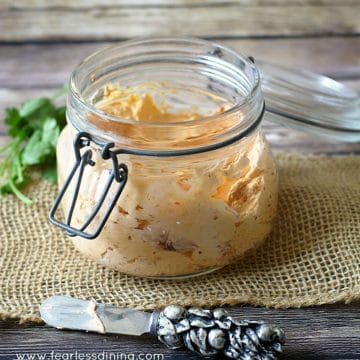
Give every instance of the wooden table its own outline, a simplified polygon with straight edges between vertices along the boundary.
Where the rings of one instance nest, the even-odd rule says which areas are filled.
[[[274,62],[306,69],[326,74],[360,91],[360,0],[241,0],[235,1],[147,0],[52,0],[1,0],[0,5],[0,113],[6,106],[17,105],[26,98],[52,94],[68,79],[70,72],[81,59],[95,50],[129,37],[149,35],[191,35],[213,40],[234,48],[241,53]],[[272,310],[247,306],[229,309],[232,315],[242,314],[255,319],[264,318],[281,326],[286,330],[288,339],[283,359],[360,359],[360,302],[347,305],[338,304],[305,309]],[[138,338],[107,336],[66,331],[62,332],[42,326],[31,324],[19,325],[16,320],[5,320],[0,323],[0,359],[15,359],[17,354],[46,354],[50,360],[52,351],[66,352],[61,359],[70,358],[70,353],[100,353],[104,351],[122,353],[121,359],[131,359],[132,354],[147,353],[154,360],[156,354],[163,354],[165,359],[190,359],[200,358],[183,351],[176,352],[165,349],[150,337]],[[274,148],[315,152],[337,153],[360,152],[360,144],[333,143],[273,124],[264,124],[265,131]],[[6,128],[0,121],[0,144],[6,142]]]

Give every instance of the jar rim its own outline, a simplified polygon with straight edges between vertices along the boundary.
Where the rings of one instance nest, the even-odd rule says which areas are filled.
[[[108,120],[125,124],[137,124],[141,123],[141,126],[148,127],[155,126],[160,127],[169,125],[168,123],[153,121],[140,122],[136,120],[113,115],[98,108],[84,98],[77,86],[77,78],[85,66],[95,59],[100,57],[112,50],[119,50],[141,45],[157,44],[169,42],[176,44],[215,47],[224,53],[228,54],[250,66],[254,74],[254,79],[248,92],[238,101],[223,112],[214,114],[201,116],[199,119],[171,122],[171,126],[180,126],[195,125],[210,121],[214,119],[220,119],[235,113],[239,111],[251,101],[260,87],[260,75],[257,68],[250,58],[244,56],[229,48],[215,42],[200,39],[192,37],[143,37],[131,40],[127,40],[116,45],[112,45],[99,50],[89,55],[78,64],[73,71],[70,77],[70,93],[81,105],[84,109],[94,114],[101,116],[104,120]]]

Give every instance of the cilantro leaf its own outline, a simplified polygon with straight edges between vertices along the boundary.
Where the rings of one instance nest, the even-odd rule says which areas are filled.
[[[38,130],[33,133],[25,147],[22,154],[22,163],[25,165],[32,165],[41,164],[51,153],[52,148],[51,144],[42,141],[42,134],[40,130]]]
[[[22,104],[19,110],[19,112],[20,116],[24,118],[32,114],[36,111],[40,109],[43,109],[49,103],[49,99],[45,97],[41,97],[41,98],[32,99],[27,101]]]
[[[51,100],[47,98],[46,97],[42,103],[42,107],[38,108],[27,116],[27,125],[28,125],[30,129],[34,130],[41,129],[44,123],[48,117],[55,117],[56,109],[54,105],[51,101]]]
[[[48,143],[53,147],[51,148],[55,148],[60,132],[60,128],[55,118],[47,118],[44,124],[43,123],[42,136],[42,142]]]
[[[23,202],[30,204],[32,201],[21,192],[21,188],[29,182],[30,178],[28,174],[32,169],[40,171],[43,177],[55,183],[57,177],[56,168],[56,144],[60,133],[66,124],[66,111],[65,106],[61,106],[57,107],[53,102],[56,98],[62,95],[66,90],[65,86],[57,95],[52,98],[42,97],[26,101],[18,108],[12,107],[6,109],[4,119],[11,141],[0,148],[0,197],[11,193],[16,195]]]

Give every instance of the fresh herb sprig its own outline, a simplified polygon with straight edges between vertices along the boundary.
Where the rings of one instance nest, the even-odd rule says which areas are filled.
[[[56,165],[56,145],[60,132],[66,123],[65,112],[65,106],[56,106],[53,101],[62,95],[67,89],[65,88],[52,98],[44,97],[29,100],[25,102],[18,108],[13,107],[5,109],[5,122],[8,134],[11,138],[11,141],[0,148],[0,196],[13,193],[21,200],[27,204],[32,204],[31,200],[21,192],[21,188],[29,182],[30,178],[30,171],[35,169],[39,171],[43,177],[50,181],[55,182],[57,178]]]

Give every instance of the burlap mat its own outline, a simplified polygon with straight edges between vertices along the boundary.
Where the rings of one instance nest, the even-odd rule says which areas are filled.
[[[169,303],[178,303],[183,305],[214,306],[229,304],[247,303],[272,307],[294,307],[353,300],[360,297],[360,156],[340,156],[332,157],[277,154],[280,171],[280,192],[279,215],[272,235],[259,249],[247,255],[244,259],[213,274],[187,280],[176,280],[168,281],[137,278],[106,269],[83,257],[73,249],[72,243],[62,232],[50,225],[47,220],[47,212],[57,189],[45,182],[41,182],[29,188],[29,195],[37,201],[34,206],[25,206],[13,197],[0,198],[0,318],[17,317],[23,320],[39,321],[38,308],[43,299],[53,294],[66,294],[118,305],[149,309],[159,307]]]

